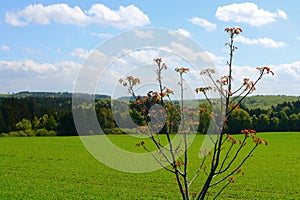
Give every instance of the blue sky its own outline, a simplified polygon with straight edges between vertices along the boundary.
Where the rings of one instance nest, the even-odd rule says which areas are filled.
[[[300,2],[291,0],[285,1],[268,0],[264,1],[191,1],[160,1],[156,0],[148,1],[113,1],[109,0],[101,1],[12,1],[1,1],[0,14],[0,93],[16,92],[25,90],[34,91],[65,91],[72,92],[76,78],[89,52],[102,43],[120,34],[137,28],[154,27],[171,29],[190,38],[199,44],[205,51],[209,52],[217,68],[222,73],[228,57],[228,51],[224,45],[229,36],[223,30],[227,27],[241,27],[244,32],[236,38],[236,44],[239,48],[234,57],[235,72],[238,80],[244,76],[255,77],[255,68],[261,66],[270,66],[275,73],[275,77],[267,77],[260,83],[256,94],[270,94],[299,95],[300,69],[300,19],[299,12]]]

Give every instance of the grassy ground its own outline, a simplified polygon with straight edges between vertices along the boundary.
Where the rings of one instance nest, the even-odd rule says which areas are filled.
[[[80,141],[79,137],[33,137],[29,138],[0,138],[0,199],[179,199],[175,182],[173,175],[161,170],[155,172],[142,174],[133,174],[121,172],[111,169],[100,163],[89,154]],[[260,135],[269,141],[269,145],[259,147],[252,158],[244,165],[245,177],[237,177],[236,183],[230,185],[221,197],[236,199],[297,199],[300,195],[300,174],[299,170],[300,162],[299,148],[300,133],[264,133]],[[110,139],[124,149],[134,149],[134,151],[144,151],[135,147],[138,139],[125,136],[110,136]],[[191,147],[191,162],[196,164],[197,158],[192,152],[197,152],[197,147],[201,143],[203,136],[197,136],[196,143]]]

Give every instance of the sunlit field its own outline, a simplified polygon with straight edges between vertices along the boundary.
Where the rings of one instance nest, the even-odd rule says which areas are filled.
[[[180,199],[175,180],[172,174],[163,170],[142,174],[133,174],[121,172],[107,167],[91,156],[82,144],[79,137],[1,137],[0,142],[0,199]],[[260,133],[261,137],[269,141],[269,146],[260,146],[244,166],[245,176],[236,176],[236,182],[230,185],[219,198],[246,199],[298,199],[300,188],[300,173],[299,169],[300,163],[299,146],[300,132],[283,132],[281,133]],[[140,152],[145,150],[134,146],[140,139],[122,135],[111,135],[109,139],[122,148]],[[203,136],[199,135],[190,149],[191,163],[197,163],[198,158],[195,153],[202,142]]]

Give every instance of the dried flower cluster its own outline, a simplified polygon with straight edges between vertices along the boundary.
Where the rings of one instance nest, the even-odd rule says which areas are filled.
[[[237,35],[241,33],[242,32],[243,32],[241,28],[237,27],[238,28],[232,28],[234,27],[230,28],[225,28],[225,31],[231,34],[236,34]]]
[[[175,68],[175,71],[181,73],[185,73],[189,72],[189,68],[181,67],[183,68]]]
[[[136,78],[132,76],[128,76],[128,77],[125,78],[127,79],[119,79],[119,83],[120,83],[124,86],[130,85],[128,86],[134,86],[138,84],[140,84],[140,79],[138,78]]]
[[[212,87],[208,86],[207,87],[203,87],[197,88],[195,90],[196,93],[202,92],[205,93],[210,90],[212,90]]]

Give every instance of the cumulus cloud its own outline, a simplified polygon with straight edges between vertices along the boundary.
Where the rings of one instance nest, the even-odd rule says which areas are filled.
[[[282,10],[278,9],[276,13],[277,16],[283,19],[287,19],[288,17],[286,13]]]
[[[100,61],[105,62],[109,60],[110,58],[106,56],[103,52],[101,52],[98,50],[88,50],[80,48],[75,48],[71,53],[70,51],[70,56],[80,59],[81,59],[85,60],[89,62],[93,62],[100,63]]]
[[[261,26],[270,23],[274,22],[279,18],[283,19],[287,19],[288,17],[286,13],[282,10],[279,9],[275,12],[271,12],[258,7],[255,3],[250,2],[246,2],[244,3],[235,3],[230,5],[218,7],[218,8],[215,14],[215,17],[219,20],[227,22],[232,21],[232,22],[243,23],[247,23],[253,26]]]
[[[10,47],[7,45],[2,45],[1,47],[0,45],[0,49],[3,51],[7,51],[6,52],[10,51]]]
[[[184,57],[191,61],[196,62],[196,61],[202,63],[211,64],[212,62],[216,64],[218,64],[222,63],[223,59],[223,57],[217,56],[210,52],[206,51],[196,52],[192,49],[188,47],[181,43],[176,42],[172,42],[170,45],[171,50],[176,52],[180,54]]]
[[[93,4],[91,8],[87,13],[91,16],[94,23],[105,24],[111,25],[118,28],[125,28],[143,26],[149,23],[150,21],[147,15],[142,12],[139,8],[133,5],[130,5],[126,7],[122,6],[119,7],[119,10],[115,11],[110,9],[102,4]]]
[[[299,83],[300,79],[300,61],[295,61],[295,62],[278,65],[271,65],[270,67],[278,74],[280,74],[277,76],[287,77],[287,76],[291,78],[287,78],[286,81],[293,81],[293,80]]]
[[[247,38],[243,36],[239,36],[234,40],[237,42],[239,42],[243,44],[250,45],[260,45],[267,48],[275,48],[287,46],[287,44],[281,41],[274,41],[273,39],[267,38],[263,38],[253,39]]]
[[[73,62],[68,62],[68,61],[56,63],[55,64],[34,62],[33,60],[27,59],[28,60],[18,61],[6,61],[4,60],[0,61],[0,70],[9,70],[25,72],[33,72],[38,74],[47,73],[51,73],[55,72],[56,73],[58,72],[78,70],[80,68],[80,64]]]
[[[145,39],[153,38],[153,30],[134,30],[134,33],[137,37]]]
[[[264,76],[258,84],[257,89],[253,94],[259,94],[264,95],[268,94],[291,95],[299,95],[300,68],[300,61],[295,61],[295,62],[280,64],[274,64],[268,65],[275,74],[274,76],[268,75]],[[233,66],[233,78],[234,82],[233,89],[237,89],[243,81],[243,78],[250,78],[250,80],[256,80],[259,75],[259,71],[255,68],[260,66]],[[226,74],[228,69],[227,66],[216,66],[217,70],[219,74]]]
[[[101,38],[109,38],[113,36],[112,34],[104,33],[98,33],[92,32],[91,35]]]
[[[27,59],[27,60],[18,61],[14,61],[4,60],[0,61],[0,77],[1,75],[0,84],[0,91],[5,92],[28,90],[33,91],[72,91],[75,79],[76,76],[81,66],[80,64],[75,62],[69,61],[64,61],[56,63],[42,63],[36,62],[32,60]]]
[[[189,20],[189,21],[201,27],[202,27],[208,31],[212,31],[216,29],[217,25],[216,27],[216,24],[211,22],[207,20],[202,18],[195,17]]]
[[[33,5],[29,5],[22,10],[15,12],[10,12],[6,13],[5,17],[5,21],[10,24],[14,26],[25,26],[31,23],[41,24],[43,25],[50,24],[52,21],[57,23],[66,24],[70,24],[74,25],[83,26],[90,24],[109,25],[118,28],[128,28],[142,26],[149,24],[150,21],[147,15],[142,12],[139,8],[133,5],[125,6],[120,6],[118,10],[112,10],[104,5],[102,4],[93,4],[88,11],[84,11],[78,6],[71,7],[67,4],[54,4],[46,6],[39,4],[35,4]]]
[[[81,59],[86,59],[90,53],[90,50],[86,50],[81,48],[77,48],[73,50],[70,54],[70,56]]]
[[[14,26],[25,26],[28,24],[25,22],[20,20],[18,15],[22,15],[20,14],[10,13],[6,13],[5,17],[5,21],[10,24]]]
[[[67,90],[71,91],[74,83],[74,78],[78,72],[81,66],[79,63],[68,61],[64,61],[56,63],[39,63],[32,60],[14,61],[6,61],[2,60],[0,63],[0,74],[18,74],[18,78],[16,75],[2,78],[3,84],[0,84],[0,91],[14,90],[16,91],[24,89],[33,90],[42,90],[63,91]],[[300,61],[295,61],[295,62],[273,65],[268,66],[275,72],[275,76],[265,76],[260,82],[254,94],[276,94],[299,95],[300,67]],[[144,80],[156,77],[152,67],[149,68],[147,65],[139,66],[135,68],[130,65],[131,67],[129,71],[124,69],[124,66],[120,67],[119,63],[118,63],[107,70],[107,76],[102,77],[102,83],[104,83],[99,90],[100,93],[106,92],[106,93],[111,95],[112,87],[117,85],[118,78],[127,74],[136,75]],[[236,90],[242,82],[243,78],[247,77],[254,81],[258,77],[259,73],[255,66],[233,66],[233,72],[234,84],[233,86]],[[142,50],[138,52],[132,52],[132,54],[128,54],[125,60],[130,63],[143,57],[144,61],[148,63],[150,58],[157,56],[158,52]],[[168,79],[176,77],[170,74],[163,80],[175,89],[177,82],[174,82],[174,79]],[[227,74],[227,66],[216,66],[218,74]],[[187,75],[186,79],[187,83],[192,84],[195,79],[198,85],[199,77],[189,79]],[[142,69],[149,69],[146,74],[144,70],[140,70],[140,67],[145,67]],[[165,61],[172,66],[168,61],[168,57],[166,57]],[[168,70],[172,74],[175,70]],[[149,76],[150,73],[154,73],[153,76]],[[90,80],[86,82],[90,84]]]
[[[190,37],[191,35],[192,34],[188,31],[184,29],[179,29],[175,31],[170,31],[170,34],[178,34],[182,35],[186,37]]]

